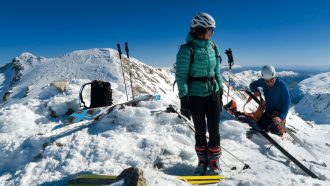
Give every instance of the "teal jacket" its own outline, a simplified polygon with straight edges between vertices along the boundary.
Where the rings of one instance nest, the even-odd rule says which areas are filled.
[[[213,91],[217,91],[222,90],[222,79],[220,71],[220,57],[215,57],[221,55],[217,54],[216,56],[216,52],[212,46],[212,41],[208,40],[204,40],[194,39],[189,33],[186,40],[191,43],[194,50],[194,60],[191,66],[191,68],[189,71],[190,62],[190,47],[187,45],[182,45],[176,57],[176,79],[180,98],[186,95],[194,96],[198,96],[205,97],[211,95]],[[204,81],[192,81],[188,83],[189,72],[191,77],[215,77],[216,80],[212,83]]]

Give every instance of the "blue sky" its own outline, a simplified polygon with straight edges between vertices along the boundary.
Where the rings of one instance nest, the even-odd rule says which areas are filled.
[[[151,1],[137,0],[41,0],[8,0],[0,2],[0,65],[10,62],[12,58],[19,55],[23,52],[30,52],[37,56],[56,57],[75,50],[95,48],[116,48],[117,43],[123,44],[128,41],[131,55],[152,66],[170,66],[175,62],[175,58],[179,45],[184,43],[188,32],[192,16],[198,12],[207,12],[215,18],[217,25],[213,39],[218,45],[221,52],[230,47],[233,51],[236,64],[247,66],[253,66],[267,64],[272,64],[276,66],[317,65],[330,65],[330,1],[324,0],[313,1],[309,0],[275,0],[271,1],[257,0],[225,0],[155,0]]]

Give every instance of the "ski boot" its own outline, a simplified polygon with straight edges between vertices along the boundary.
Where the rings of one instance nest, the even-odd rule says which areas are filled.
[[[207,167],[207,147],[203,146],[199,146],[201,147],[195,147],[195,150],[197,154],[198,158],[198,165],[194,172],[194,175],[197,176],[201,176],[205,174]]]
[[[222,153],[220,146],[215,146],[217,147],[209,147],[208,150],[208,167],[206,172],[205,175],[220,175],[222,172],[221,167],[220,169],[219,159]]]
[[[237,109],[237,104],[235,100],[231,100],[231,101],[222,107],[226,110],[232,111],[236,111]]]

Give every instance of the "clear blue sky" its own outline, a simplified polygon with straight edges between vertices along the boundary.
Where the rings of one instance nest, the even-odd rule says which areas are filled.
[[[230,0],[156,0],[149,1],[141,0],[37,0],[2,0],[0,4],[0,65],[10,62],[12,58],[19,55],[23,52],[29,52],[38,56],[51,57],[56,57],[75,50],[95,48],[116,48],[117,43],[124,44],[125,40],[129,43],[131,55],[152,66],[171,66],[175,61],[175,57],[179,45],[185,42],[185,38],[188,32],[192,16],[198,12],[207,12],[215,18],[217,25],[213,39],[219,46],[221,52],[230,47],[234,53],[235,62],[245,66],[267,64],[273,64],[277,66],[290,65],[322,65],[330,64],[330,1],[324,0]]]

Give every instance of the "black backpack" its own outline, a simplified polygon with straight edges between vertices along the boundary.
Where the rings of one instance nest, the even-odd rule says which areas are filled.
[[[80,101],[83,105],[84,108],[93,108],[107,106],[112,105],[112,96],[111,83],[98,80],[96,80],[92,81],[92,82],[84,84],[81,89],[79,94],[80,100]],[[90,106],[88,107],[86,106],[82,96],[82,93],[85,86],[90,84],[91,86],[91,97]]]

